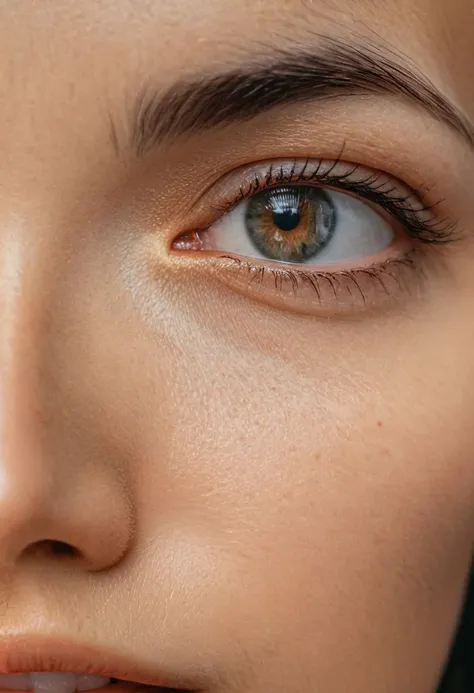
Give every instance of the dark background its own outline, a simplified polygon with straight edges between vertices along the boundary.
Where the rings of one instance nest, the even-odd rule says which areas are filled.
[[[474,693],[474,561],[471,568],[464,608],[462,613],[458,630],[448,662],[440,685],[436,693]]]

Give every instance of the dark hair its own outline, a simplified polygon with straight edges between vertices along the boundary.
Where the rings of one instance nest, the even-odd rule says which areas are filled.
[[[458,630],[454,641],[451,653],[444,671],[443,677],[437,693],[474,693],[474,562],[473,562],[467,586],[464,607],[460,618]]]

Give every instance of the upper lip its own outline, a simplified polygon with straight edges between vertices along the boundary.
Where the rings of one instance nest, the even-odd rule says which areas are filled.
[[[63,638],[54,639],[50,637],[13,635],[5,637],[0,636],[0,674],[10,674],[28,672],[68,672],[80,674],[95,674],[140,684],[152,686],[186,690],[197,690],[196,681],[191,682],[170,672],[152,670],[149,666],[140,664],[120,653],[76,641],[69,641]]]

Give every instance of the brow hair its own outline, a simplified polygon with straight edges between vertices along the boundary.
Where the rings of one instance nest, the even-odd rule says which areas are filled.
[[[321,37],[315,45],[268,49],[239,67],[221,73],[200,75],[174,84],[161,93],[148,84],[140,90],[132,111],[130,146],[139,157],[163,141],[186,136],[235,123],[247,121],[268,110],[294,103],[308,101],[325,101],[365,95],[375,95],[383,98],[400,97],[435,119],[444,123],[474,148],[474,127],[462,112],[411,64],[381,45]]]

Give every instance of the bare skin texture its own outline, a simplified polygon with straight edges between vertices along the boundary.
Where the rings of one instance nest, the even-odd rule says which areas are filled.
[[[109,0],[1,0],[0,13],[0,633],[44,634],[104,646],[206,692],[434,693],[451,644],[474,546],[474,271],[474,157],[468,122],[474,120],[474,17],[472,0],[251,0]],[[266,260],[249,258],[256,268],[222,256],[225,246],[192,251],[172,249],[180,234],[211,227],[256,167],[271,162],[322,159],[361,165],[425,195],[425,205],[435,205],[438,228],[456,227],[456,238],[441,245],[417,243],[397,221],[398,255],[420,246],[416,261],[390,270],[381,283],[368,273],[355,279],[296,280],[273,273]],[[159,99],[177,84],[196,84],[230,71],[259,69],[286,55],[316,53],[328,39],[372,49],[428,81],[456,111],[456,120],[398,93],[355,93],[327,99],[303,98],[213,127],[214,102],[198,128],[190,115],[187,133],[178,131],[178,112],[152,145],[138,151],[137,104],[145,93]],[[357,254],[341,263],[350,271],[368,264]],[[367,205],[387,221],[378,203]]]

